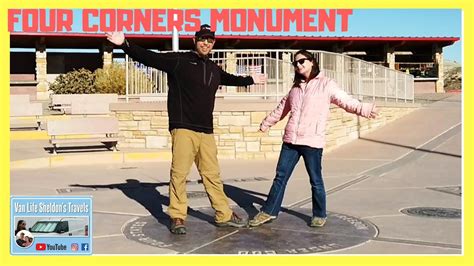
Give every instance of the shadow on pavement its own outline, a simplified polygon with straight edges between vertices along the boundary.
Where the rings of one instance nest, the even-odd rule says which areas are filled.
[[[70,187],[97,188],[119,189],[124,195],[142,205],[152,216],[156,218],[159,223],[170,229],[170,216],[164,212],[162,205],[169,206],[169,197],[163,195],[155,188],[163,186],[168,186],[170,182],[150,183],[145,183],[135,179],[127,179],[125,183],[121,183],[96,185],[92,184],[87,185],[81,184],[73,184],[69,185]],[[254,205],[262,206],[265,202],[262,198],[267,196],[261,193],[236,187],[232,185],[224,184],[224,190],[227,196],[235,202],[241,208],[247,213],[249,218],[254,217],[259,211]],[[209,223],[214,224],[214,218],[200,211],[188,207],[188,215]],[[281,211],[299,218],[308,223],[310,222],[311,217],[291,209],[282,207]]]
[[[259,211],[254,205],[255,204],[262,206],[265,202],[265,200],[258,196],[266,197],[268,195],[261,193],[257,192],[236,187],[228,184],[224,184],[224,190],[227,196],[237,203],[239,207],[245,210],[251,220]],[[308,223],[310,222],[311,218],[310,216],[301,213],[288,208],[282,207],[281,211],[299,218]]]
[[[127,179],[126,183],[122,183],[99,185],[92,185],[70,184],[71,187],[103,188],[116,189],[120,190],[126,196],[142,205],[151,215],[157,219],[157,221],[165,226],[169,229],[170,227],[170,216],[164,212],[162,206],[163,205],[169,206],[169,197],[160,194],[156,189],[157,187],[168,186],[169,182],[153,183],[145,183],[135,179]],[[188,215],[192,216],[196,218],[210,223],[214,223],[214,218],[201,212],[188,207]]]

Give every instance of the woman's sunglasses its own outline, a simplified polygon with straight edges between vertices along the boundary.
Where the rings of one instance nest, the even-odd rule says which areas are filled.
[[[298,63],[302,65],[303,65],[306,60],[311,61],[311,59],[306,58],[302,58],[297,60],[296,60],[292,62],[292,65],[295,67],[297,67]]]

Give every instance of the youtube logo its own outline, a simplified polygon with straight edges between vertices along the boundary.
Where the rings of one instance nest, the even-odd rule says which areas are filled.
[[[44,243],[37,243],[36,246],[36,250],[38,251],[42,251],[46,250],[46,244]]]

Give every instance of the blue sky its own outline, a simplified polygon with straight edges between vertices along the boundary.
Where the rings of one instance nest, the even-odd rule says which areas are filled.
[[[462,10],[458,9],[431,10],[423,9],[394,9],[390,10],[374,9],[370,10],[366,9],[355,9],[352,16],[350,18],[349,31],[345,33],[340,33],[340,36],[392,36],[415,37],[460,37],[461,40],[450,46],[444,48],[444,55],[446,59],[453,60],[461,63],[462,53]]]
[[[396,36],[401,37],[460,37],[461,40],[450,46],[444,48],[444,53],[445,59],[461,62],[462,58],[462,10],[458,9],[354,9],[352,14],[349,18],[348,31],[343,33],[340,29],[340,18],[336,23],[336,32],[331,32],[327,31],[321,32],[298,32],[294,29],[289,32],[278,33],[260,32],[250,32],[247,34],[258,35],[260,34],[265,35],[316,36],[347,36],[390,37]],[[75,10],[74,19],[73,32],[82,32],[82,14],[81,10]],[[202,23],[209,23],[209,9],[202,9],[200,19]],[[236,34],[231,32],[223,32],[221,27],[217,27],[217,34]],[[90,23],[94,23],[93,19]]]
[[[367,36],[372,37],[376,36],[389,37],[393,36],[406,37],[460,37],[461,40],[450,46],[444,48],[444,55],[446,59],[453,60],[461,63],[462,55],[462,9],[354,9],[352,14],[349,18],[349,27],[347,32],[340,31],[340,21],[338,21],[335,32],[319,32],[311,33],[294,31],[290,33],[283,33],[283,35],[329,36]],[[265,32],[260,33],[256,32],[251,32],[251,34],[270,34]],[[210,20],[205,21],[203,16],[202,22],[207,22]],[[224,34],[218,29],[217,33]]]

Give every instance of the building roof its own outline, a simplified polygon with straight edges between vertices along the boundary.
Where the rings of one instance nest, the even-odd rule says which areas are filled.
[[[450,45],[461,39],[458,37],[427,37],[375,36],[377,37],[365,36],[336,37],[330,36],[283,36],[261,35],[218,35],[216,44],[214,48],[219,49],[225,48],[248,49],[304,49],[332,50],[337,45],[345,51],[355,51],[378,48],[379,49],[385,45],[396,47],[397,50],[405,50],[430,49],[434,43],[441,47]],[[101,48],[103,43],[107,41],[104,34],[92,33],[20,33],[12,32],[10,35],[10,47],[15,48],[33,48],[38,41],[45,44],[47,48]],[[126,37],[132,41],[146,48],[165,50],[171,49],[171,35],[143,34],[126,34]],[[180,49],[191,49],[193,45],[192,39],[194,35],[180,35]]]

